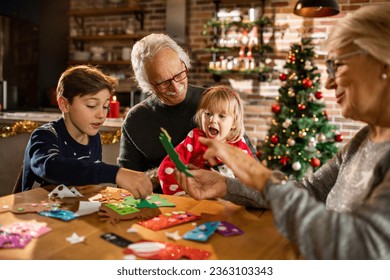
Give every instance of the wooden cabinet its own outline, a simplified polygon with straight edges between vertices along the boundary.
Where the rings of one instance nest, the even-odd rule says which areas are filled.
[[[38,105],[38,83],[39,79],[38,75],[39,69],[39,30],[38,26],[28,21],[20,19],[14,19],[10,21],[9,43],[9,47],[4,54],[4,62],[0,60],[0,67],[3,62],[4,79],[8,80],[7,105],[7,109],[27,109],[36,108]]]

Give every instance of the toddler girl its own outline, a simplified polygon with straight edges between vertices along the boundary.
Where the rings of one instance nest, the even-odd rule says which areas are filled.
[[[210,88],[205,91],[200,102],[197,112],[195,115],[195,121],[200,128],[196,128],[189,132],[187,136],[175,149],[185,165],[190,163],[200,168],[209,169],[210,167],[207,161],[203,159],[203,155],[207,148],[207,146],[201,144],[198,140],[199,137],[205,137],[219,140],[240,148],[246,153],[253,156],[243,137],[244,133],[243,114],[243,106],[238,93],[228,86],[219,85]],[[160,165],[158,173],[161,186],[164,194],[175,195],[184,195],[185,193],[178,184],[173,172],[175,165],[167,155]],[[217,167],[218,171],[227,176],[234,177],[234,174],[221,161]]]

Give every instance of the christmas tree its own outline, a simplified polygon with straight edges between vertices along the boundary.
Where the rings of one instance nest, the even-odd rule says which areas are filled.
[[[315,53],[309,39],[302,39],[300,44],[293,44],[289,52],[287,61],[284,67],[284,71],[278,76],[283,85],[278,89],[279,95],[272,107],[274,116],[263,147],[260,153],[260,157],[270,169],[278,169],[293,178],[300,179],[309,171],[314,171],[329,160],[337,151],[336,142],[342,141],[342,135],[336,131],[336,126],[330,124],[323,100],[323,94],[319,89],[321,76],[313,61]]]

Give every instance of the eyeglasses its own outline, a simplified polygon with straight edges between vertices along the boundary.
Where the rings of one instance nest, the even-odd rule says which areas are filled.
[[[363,53],[362,49],[357,51],[353,52],[342,55],[331,59],[326,60],[326,63],[327,71],[329,75],[332,79],[334,79],[336,78],[336,74],[338,67],[342,65],[341,63],[336,63],[335,61],[352,56],[358,54]]]
[[[185,64],[183,63],[185,67],[185,70],[177,74],[173,77],[162,82],[156,84],[150,83],[152,85],[159,91],[162,91],[168,89],[171,85],[171,81],[180,82],[188,77],[188,70]]]

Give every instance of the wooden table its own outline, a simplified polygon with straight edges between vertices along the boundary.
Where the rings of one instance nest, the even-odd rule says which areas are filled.
[[[112,244],[100,238],[101,233],[113,232],[135,242],[141,240],[150,240],[164,242],[171,242],[196,248],[206,250],[212,253],[209,259],[241,260],[270,259],[297,259],[301,257],[295,246],[283,237],[279,233],[273,222],[271,211],[257,210],[249,210],[245,208],[223,200],[205,200],[199,201],[186,197],[168,196],[160,195],[169,201],[174,203],[177,207],[160,207],[162,213],[182,210],[198,215],[202,215],[201,219],[196,221],[198,225],[208,221],[228,221],[243,230],[245,234],[228,237],[224,237],[219,234],[215,234],[205,243],[181,239],[174,242],[166,237],[165,231],[173,232],[178,230],[181,236],[186,232],[194,228],[191,222],[163,230],[155,231],[145,228],[136,223],[141,219],[135,219],[114,224],[101,221],[96,213],[80,217],[70,221],[66,221],[42,216],[36,213],[14,214],[10,212],[0,213],[0,224],[5,225],[15,222],[35,220],[39,222],[45,222],[53,230],[39,238],[35,238],[22,249],[0,249],[0,259],[53,259],[57,260],[64,259],[112,260],[124,258],[123,249]],[[5,205],[30,202],[37,203],[48,199],[49,190],[38,188],[33,190],[12,195],[0,197],[0,209]],[[84,195],[84,199],[95,195],[99,190],[110,187],[100,186],[84,186],[76,188]],[[71,245],[66,239],[74,232],[86,238],[84,242]],[[126,232],[133,225],[139,230],[135,233]]]

